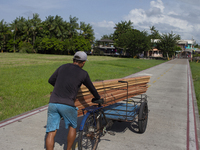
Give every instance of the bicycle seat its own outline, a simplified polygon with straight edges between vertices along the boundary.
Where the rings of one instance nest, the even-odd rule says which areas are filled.
[[[103,104],[104,103],[104,99],[97,99],[93,98],[92,101],[92,103]]]

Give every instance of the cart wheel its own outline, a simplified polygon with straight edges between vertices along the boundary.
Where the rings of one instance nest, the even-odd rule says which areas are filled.
[[[140,133],[144,133],[146,129],[147,125],[148,117],[148,107],[147,102],[142,102],[141,106],[140,107],[138,118],[138,122],[139,130]]]
[[[99,123],[98,119],[96,122],[95,119],[97,118],[93,116],[97,114],[90,114],[86,120],[85,124],[84,125],[83,131],[81,131],[79,132],[78,145],[78,150],[96,150],[97,147],[99,142],[100,136]]]

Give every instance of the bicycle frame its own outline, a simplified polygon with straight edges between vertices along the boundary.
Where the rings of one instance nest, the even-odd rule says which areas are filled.
[[[83,113],[84,117],[83,118],[80,126],[79,131],[83,131],[84,125],[86,120],[90,114],[94,114],[98,112],[99,110],[100,112],[103,107],[103,106],[92,105],[94,106],[90,106],[84,109],[83,108]],[[87,112],[84,116],[84,112],[86,110]],[[95,127],[96,125],[96,120],[94,117],[95,123]],[[102,110],[102,112],[103,114],[105,119],[106,119],[104,114]],[[107,123],[107,120],[106,121]]]

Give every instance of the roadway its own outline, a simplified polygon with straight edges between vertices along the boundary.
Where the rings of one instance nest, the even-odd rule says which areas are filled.
[[[148,106],[150,110],[146,132],[142,134],[137,133],[137,124],[122,122],[115,122],[110,130],[115,132],[115,136],[107,134],[101,138],[97,150],[104,150],[112,149],[119,150],[136,150],[140,149],[145,150],[198,150],[200,138],[199,123],[199,118],[198,109],[196,105],[196,101],[191,73],[189,63],[187,59],[175,59],[129,76],[130,77],[145,75],[150,75],[151,77],[148,89],[146,93],[148,96]],[[47,113],[47,106],[42,107],[0,122],[0,150],[39,150],[45,149],[45,137]],[[55,150],[61,150],[66,149],[66,145],[67,131],[64,127],[64,123],[62,120],[55,139]],[[77,149],[77,142],[75,142],[73,149]],[[81,117],[77,120],[80,126]]]

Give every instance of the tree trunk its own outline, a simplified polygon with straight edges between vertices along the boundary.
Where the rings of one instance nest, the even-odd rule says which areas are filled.
[[[169,61],[169,56],[167,51],[167,58]]]

